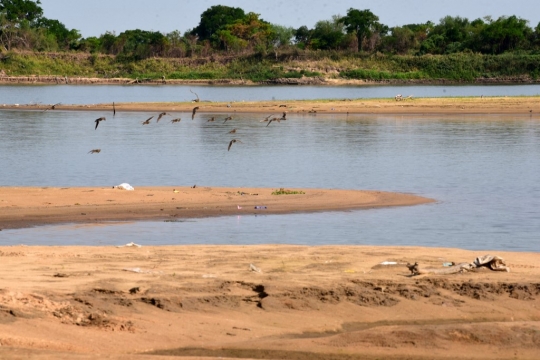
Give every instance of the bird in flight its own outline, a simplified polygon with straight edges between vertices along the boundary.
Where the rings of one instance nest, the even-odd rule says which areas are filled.
[[[211,117],[211,118],[206,121],[208,122],[212,122],[216,119],[213,117]]]
[[[269,121],[269,118],[274,115],[272,114],[268,116],[264,119],[262,120],[260,120],[260,122],[264,122]]]
[[[96,125],[95,126],[95,130],[96,130],[98,126],[101,121],[105,121],[106,119],[105,117],[101,117],[95,120]]]
[[[273,118],[269,120],[267,125],[265,126],[268,127],[273,121],[277,121],[280,122],[281,119],[276,117]]]
[[[94,149],[90,151],[89,150],[88,154],[100,153],[101,149]]]
[[[150,123],[151,119],[153,119],[154,116],[151,117],[141,123],[144,125],[148,125]]]
[[[160,122],[159,121],[164,115],[168,115],[171,116],[171,115],[165,112],[163,112],[159,114],[157,119],[156,122]]]
[[[178,119],[173,119],[172,118],[171,123],[177,123],[181,121],[181,118],[176,118]]]
[[[233,129],[227,133],[232,134],[236,133],[237,129],[235,129],[237,128]]]
[[[286,120],[286,114],[287,116],[286,112],[283,112],[282,116],[280,120]]]
[[[229,120],[232,120],[233,117],[231,116],[227,116],[229,117],[225,118],[224,122],[222,123],[224,123]]]
[[[55,110],[55,108],[56,106],[61,104],[62,103],[57,103],[44,110],[44,112],[50,110]]]
[[[194,107],[192,111],[192,120],[193,120],[197,110],[199,109],[198,105],[197,107]]]
[[[230,149],[233,143],[239,142],[237,143],[242,143],[241,141],[236,139],[232,139],[229,143],[228,147],[228,151],[230,151]]]

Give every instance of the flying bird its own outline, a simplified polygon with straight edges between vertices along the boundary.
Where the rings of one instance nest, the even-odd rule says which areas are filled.
[[[101,121],[105,121],[106,119],[105,117],[101,117],[95,120],[96,125],[95,126],[95,130],[96,130],[98,126]]]
[[[233,117],[231,116],[227,116],[229,117],[225,118],[224,122],[222,123],[224,123],[229,120],[232,120]]]
[[[178,119],[173,119],[172,118],[171,123],[177,123],[181,121],[181,118],[176,118]]]
[[[282,120],[286,120],[286,114],[287,116],[286,112],[283,112],[281,119]]]
[[[100,153],[101,149],[94,149],[90,151],[89,150],[88,154]]]
[[[171,116],[171,115],[165,112],[163,112],[159,114],[157,119],[156,122],[160,122],[159,121],[164,115],[168,115]]]
[[[241,141],[236,139],[232,139],[229,143],[228,147],[228,151],[230,151],[230,149],[233,143],[239,142],[237,143],[242,143]]]
[[[44,112],[50,110],[55,110],[55,108],[56,106],[61,104],[62,103],[57,103],[55,104],[44,110],[43,110]]]
[[[273,118],[269,120],[267,125],[265,126],[268,127],[273,121],[277,121],[280,122],[281,119],[276,117]]]
[[[265,118],[266,119],[260,120],[260,122],[264,122],[268,121],[271,116],[273,116],[273,114],[270,115]]]
[[[192,111],[192,120],[193,120],[197,110],[199,109],[198,105],[197,107],[194,107]]]
[[[154,116],[151,117],[141,123],[144,125],[148,125],[150,123],[151,119],[153,119]]]
[[[196,95],[197,99],[192,100],[192,102],[199,102],[200,100],[198,94],[194,92],[190,89],[190,92]]]

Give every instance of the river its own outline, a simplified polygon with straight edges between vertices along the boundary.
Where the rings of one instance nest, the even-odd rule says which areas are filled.
[[[184,244],[259,244],[277,243],[319,245],[341,244],[356,245],[391,245],[456,247],[484,251],[495,250],[540,251],[540,119],[502,115],[408,116],[323,114],[290,114],[287,121],[266,126],[258,114],[236,114],[234,120],[209,122],[203,112],[192,121],[188,113],[171,114],[183,118],[180,123],[170,124],[170,117],[144,127],[141,122],[155,113],[120,113],[102,123],[94,131],[96,112],[73,111],[0,111],[0,186],[109,186],[127,182],[136,187],[146,185],[268,187],[371,189],[412,193],[436,199],[437,203],[410,207],[325,213],[221,217],[174,222],[157,221],[93,225],[64,225],[0,231],[0,242],[4,245],[119,245],[132,241],[145,245]],[[227,151],[231,128],[237,128],[236,138],[242,140]],[[229,88],[228,101],[248,93],[237,94]],[[36,86],[29,93],[36,94],[49,87]],[[267,96],[272,97],[276,88],[266,88]],[[221,121],[229,114],[211,114]],[[89,149],[102,149],[100,154],[88,154]],[[79,94],[74,94],[69,101],[77,102]],[[96,86],[95,102],[101,102]],[[170,92],[173,87],[155,87]],[[203,87],[217,92],[220,88]]]

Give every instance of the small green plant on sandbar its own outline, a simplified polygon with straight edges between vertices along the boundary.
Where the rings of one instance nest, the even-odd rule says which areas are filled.
[[[300,194],[305,194],[305,192],[303,191],[297,191],[287,190],[283,188],[278,189],[280,190],[276,190],[271,193],[271,195],[283,195]]]

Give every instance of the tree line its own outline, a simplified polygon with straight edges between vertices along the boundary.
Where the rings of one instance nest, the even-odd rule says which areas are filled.
[[[209,8],[201,14],[198,26],[183,33],[177,30],[169,33],[136,29],[125,31],[117,35],[112,32],[107,32],[98,37],[83,38],[78,30],[66,28],[60,21],[44,17],[40,0],[0,0],[0,42],[2,49],[9,51],[15,49],[44,52],[67,51],[108,54],[133,60],[138,60],[153,57],[207,57],[216,54],[235,54],[270,53],[288,49],[329,50],[348,52],[379,53],[397,55],[412,55],[470,53],[497,55],[507,53],[538,54],[540,49],[540,23],[533,29],[526,20],[515,16],[504,16],[494,19],[488,16],[471,21],[466,18],[446,16],[436,24],[431,22],[390,27],[380,22],[378,17],[368,9],[362,10],[350,8],[344,16],[334,15],[331,19],[318,21],[313,28],[302,26],[295,28],[269,23],[253,12],[246,12],[240,8],[218,5]]]

